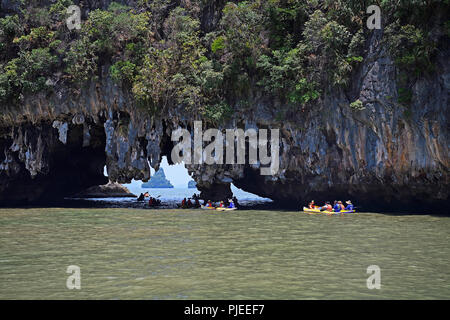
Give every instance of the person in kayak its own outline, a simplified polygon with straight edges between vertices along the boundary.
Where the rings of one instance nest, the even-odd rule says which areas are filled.
[[[228,208],[235,208],[233,201],[233,199],[229,199],[229,203]]]
[[[195,199],[194,207],[196,208],[200,208],[201,204],[200,206],[199,198],[197,196]]]
[[[314,199],[313,201],[312,199],[308,206],[310,210],[311,209],[314,209],[315,207]]]
[[[186,198],[184,198],[181,203],[181,208],[185,208],[186,206]]]
[[[193,204],[192,203],[190,198],[188,198],[187,205],[188,208],[191,208]]]
[[[337,203],[339,202],[335,200],[334,202],[333,211],[335,212],[339,212],[341,211],[341,207],[339,203]]]
[[[345,207],[345,210],[349,211],[353,211],[354,209],[354,207],[350,200],[348,200],[347,202],[346,200],[347,207]]]
[[[338,203],[341,209],[342,210],[340,211],[345,210],[345,206],[343,205],[342,201],[338,201]]]
[[[147,191],[145,194],[141,193],[137,200],[138,201],[144,201],[146,196],[147,198],[149,195],[149,194]]]
[[[331,212],[333,209],[329,201],[327,201],[324,206],[323,206],[319,208],[321,212],[322,211],[327,211]]]
[[[235,207],[237,208],[239,205],[237,198],[234,196],[233,195],[232,200],[233,202]]]
[[[219,206],[221,208],[225,207],[224,206],[224,202],[222,201],[220,201]]]
[[[207,205],[206,203],[206,207],[213,207],[211,200],[208,200]]]

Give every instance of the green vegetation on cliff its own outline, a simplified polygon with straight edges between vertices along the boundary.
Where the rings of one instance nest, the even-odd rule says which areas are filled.
[[[206,15],[208,2],[200,0],[182,1],[157,0],[153,1],[140,0],[132,7],[113,2],[105,10],[95,9],[82,19],[82,30],[69,30],[65,23],[67,7],[74,3],[70,0],[59,0],[47,6],[37,1],[23,1],[19,11],[0,18],[0,104],[17,105],[29,94],[49,94],[58,85],[65,85],[77,91],[93,80],[107,74],[119,85],[132,93],[138,105],[154,113],[164,112],[167,108],[180,107],[213,123],[218,123],[230,117],[239,106],[251,106],[251,100],[258,91],[279,101],[293,111],[310,109],[324,93],[334,87],[347,88],[353,73],[363,59],[366,41],[372,32],[365,27],[369,1],[332,0],[284,0],[227,2],[218,13],[219,21],[212,23],[213,17]],[[409,1],[382,1],[378,4],[382,7],[386,44],[401,72],[399,90],[400,103],[408,104],[411,81],[419,75],[433,70],[433,60],[439,44],[449,40],[449,22],[444,20],[449,11],[449,0]]]

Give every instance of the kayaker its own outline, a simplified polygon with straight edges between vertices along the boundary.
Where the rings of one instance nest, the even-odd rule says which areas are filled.
[[[195,200],[195,205],[194,203],[195,208],[199,208],[201,206],[199,201],[198,196]]]
[[[224,202],[222,201],[220,201],[219,207],[222,208],[224,207]]]
[[[338,201],[338,203],[340,206],[341,210],[345,210],[345,206],[343,205],[342,201]]]
[[[192,207],[192,203],[190,198],[188,198],[187,205],[188,208],[191,208]]]
[[[339,202],[335,200],[334,202],[333,211],[335,212],[339,212],[341,211],[341,207],[339,203],[337,203]]]
[[[323,206],[319,208],[321,212],[322,211],[327,211],[331,212],[333,209],[329,201],[327,201],[324,206]]]
[[[347,202],[346,200],[347,207],[345,207],[345,210],[352,211],[354,210],[354,207],[351,201],[349,199]]]
[[[181,207],[184,208],[186,207],[186,198],[184,198],[181,203]]]
[[[233,202],[235,207],[238,207],[239,205],[237,198],[234,196],[233,195],[232,200]]]
[[[211,200],[208,200],[208,202],[206,206],[207,207],[213,207]]]
[[[314,201],[315,200],[311,200],[311,201],[308,206],[309,208],[310,209],[314,209],[315,208]]]
[[[154,202],[153,203],[153,199],[154,198],[150,197],[149,202],[149,206],[153,206]]]
[[[144,201],[146,196],[147,198],[149,195],[149,193],[147,192],[143,194],[142,192],[137,199],[137,201]]]
[[[232,199],[229,199],[229,203],[228,208],[235,208],[234,204]]]

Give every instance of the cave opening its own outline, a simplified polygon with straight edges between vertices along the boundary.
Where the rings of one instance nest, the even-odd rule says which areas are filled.
[[[153,197],[157,197],[168,203],[173,205],[179,202],[184,198],[191,198],[194,194],[201,195],[201,190],[196,187],[189,186],[189,183],[195,182],[192,176],[189,172],[184,163],[170,164],[167,156],[162,156],[162,158],[159,166],[159,170],[162,169],[164,176],[173,187],[163,187],[161,188],[151,187],[141,180],[137,180],[133,179],[130,183],[122,184],[125,187],[131,192],[136,195],[147,192]],[[262,197],[239,188],[231,182],[229,185],[233,196],[247,204],[258,204],[271,203],[271,199]],[[151,177],[149,181],[151,182],[156,173],[155,169],[151,168]],[[160,178],[158,176],[158,184]]]
[[[82,125],[73,125],[65,136],[58,135],[58,130],[49,123],[44,122],[37,126],[26,125],[15,129],[14,134],[14,139],[4,140],[0,143],[5,151],[4,156],[8,158],[7,165],[2,172],[2,184],[0,190],[0,204],[5,205],[22,206],[32,204],[46,204],[57,203],[65,197],[80,191],[93,185],[101,185],[107,183],[108,179],[104,177],[102,171],[106,162],[105,149],[105,133],[102,126],[94,123],[90,124],[90,145],[85,145],[85,131]]]

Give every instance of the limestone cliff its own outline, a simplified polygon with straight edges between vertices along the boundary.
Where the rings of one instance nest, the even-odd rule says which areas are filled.
[[[293,205],[297,207],[313,198],[316,202],[338,199],[344,200],[351,199],[365,210],[378,209],[436,208],[448,203],[450,185],[449,120],[450,65],[448,45],[440,49],[435,61],[436,67],[434,72],[417,80],[413,85],[411,106],[408,110],[398,105],[398,70],[382,41],[384,30],[375,30],[369,37],[363,63],[353,74],[348,89],[334,88],[325,91],[315,103],[314,108],[290,113],[282,122],[276,118],[280,102],[263,94],[255,87],[250,90],[253,103],[252,108],[237,110],[228,121],[220,124],[219,129],[232,128],[280,128],[280,169],[275,176],[263,176],[259,174],[259,165],[187,165],[203,196],[213,201],[231,195],[230,182],[242,189],[274,200],[281,205]],[[128,184],[133,178],[147,181],[150,177],[150,166],[158,170],[162,156],[167,156],[170,164],[172,146],[171,133],[179,127],[191,129],[200,116],[186,112],[180,106],[164,109],[159,114],[151,114],[137,106],[129,90],[113,82],[108,71],[110,65],[104,64],[100,71],[101,77],[77,93],[63,85],[55,84],[52,95],[38,94],[27,96],[20,108],[4,107],[0,124],[0,203],[5,204],[20,204],[63,197],[91,186],[107,183],[102,170],[106,164],[109,180]],[[356,110],[349,105],[358,98],[363,104],[364,110]],[[213,14],[202,20],[204,27],[215,24]]]

